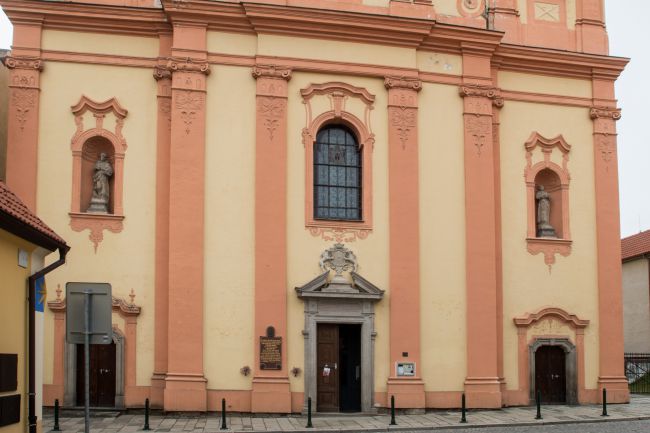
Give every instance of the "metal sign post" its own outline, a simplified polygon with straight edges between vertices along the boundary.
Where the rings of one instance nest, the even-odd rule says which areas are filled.
[[[84,375],[85,433],[89,433],[90,425],[89,407],[90,403],[90,344],[110,344],[112,339],[111,310],[112,306],[111,285],[106,283],[66,283],[66,339],[68,343],[84,345]]]

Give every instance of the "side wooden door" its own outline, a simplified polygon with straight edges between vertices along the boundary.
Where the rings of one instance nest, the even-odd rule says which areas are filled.
[[[338,325],[332,324],[319,324],[317,331],[317,411],[322,412],[338,412],[340,408],[339,405],[339,376],[338,372],[339,358],[339,330]]]
[[[535,385],[536,391],[541,391],[542,403],[566,403],[566,380],[565,353],[562,347],[556,346],[541,346],[535,353]]]
[[[90,345],[90,359],[89,378],[90,406],[97,407],[115,407],[116,379],[116,347],[114,343],[106,345]],[[84,406],[84,345],[77,345],[77,406]]]

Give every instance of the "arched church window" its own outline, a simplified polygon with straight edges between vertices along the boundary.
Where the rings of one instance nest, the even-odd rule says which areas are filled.
[[[318,131],[314,145],[314,218],[325,220],[347,220],[358,221],[362,219],[362,151],[355,135],[347,126],[337,125],[326,125]]]

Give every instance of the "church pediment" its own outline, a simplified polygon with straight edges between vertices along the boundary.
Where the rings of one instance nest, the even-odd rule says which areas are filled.
[[[324,272],[302,286],[295,288],[299,298],[334,298],[379,300],[383,297],[384,291],[380,289],[356,272],[357,264],[355,255],[342,244],[336,244],[321,254],[320,263],[321,268]]]

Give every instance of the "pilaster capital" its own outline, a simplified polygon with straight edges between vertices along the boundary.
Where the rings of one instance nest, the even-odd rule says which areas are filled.
[[[21,56],[17,57],[7,56],[1,61],[8,69],[20,69],[42,71],[44,66],[43,60],[38,57],[33,57]]]
[[[412,90],[418,92],[422,89],[422,82],[417,78],[395,77],[389,77],[385,77],[384,86],[388,89],[401,89]]]
[[[172,76],[172,70],[166,65],[156,65],[153,72],[153,76],[156,81],[168,79],[171,80]]]
[[[167,63],[165,66],[171,73],[176,72],[201,73],[205,75],[210,75],[210,69],[208,61],[193,59],[188,57],[186,58],[180,58],[172,57],[168,59]]]
[[[474,84],[464,84],[459,87],[459,93],[461,97],[478,97],[487,98],[491,100],[493,105],[499,108],[503,107],[504,101],[501,95],[501,90],[496,87],[486,85]]]
[[[290,68],[274,65],[255,65],[252,69],[252,76],[256,79],[261,77],[266,78],[270,78],[283,79],[287,81],[291,79],[292,70]]]
[[[621,117],[621,109],[612,107],[593,106],[590,111],[590,115],[591,119],[610,119],[617,122]]]

